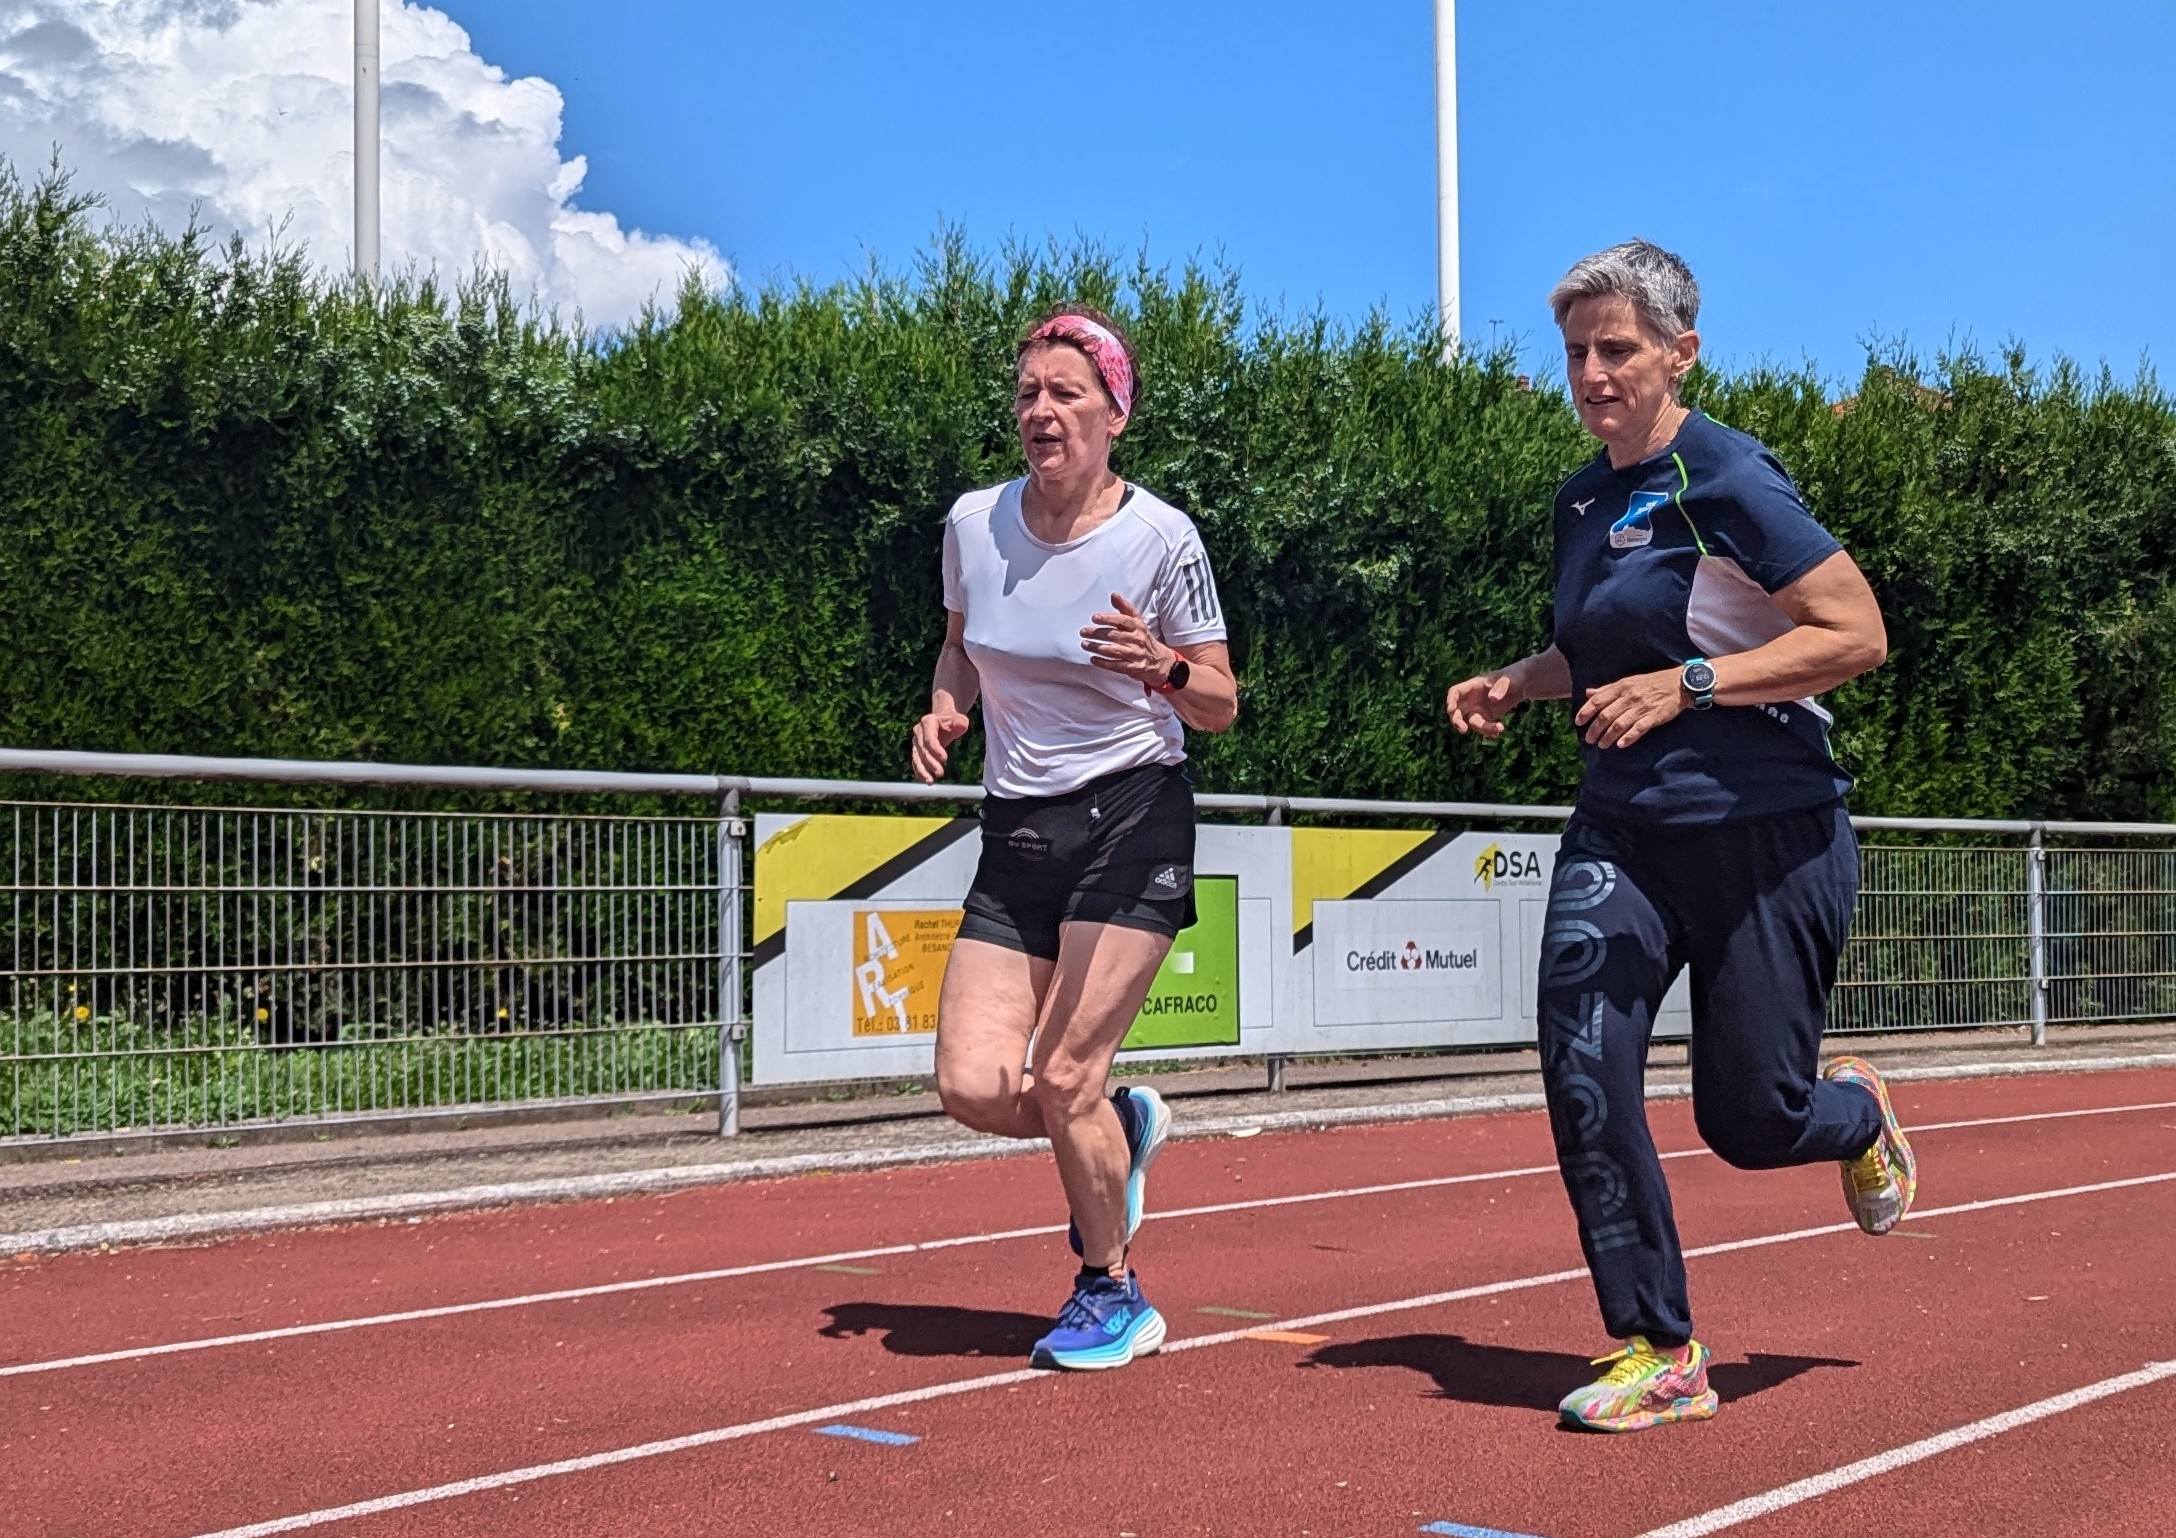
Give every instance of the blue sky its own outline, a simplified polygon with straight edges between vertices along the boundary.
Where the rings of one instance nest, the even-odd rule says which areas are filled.
[[[1464,0],[1460,9],[1466,334],[1520,336],[1537,358],[1552,341],[1542,296],[1566,263],[1635,232],[1682,250],[1703,280],[1710,356],[1727,364],[1812,362],[1833,379],[1855,374],[1867,339],[1901,340],[1928,355],[1956,340],[2108,362],[2121,375],[2176,359],[2176,162],[2168,123],[2176,89],[2176,7],[2163,0],[1774,3]],[[1432,38],[1429,0],[1173,0],[1037,7],[970,1],[916,6],[837,0],[760,4],[682,0],[438,0],[494,64],[555,81],[568,100],[562,149],[591,165],[581,202],[648,230],[711,240],[748,280],[844,277],[872,256],[900,267],[949,219],[978,244],[1083,234],[1163,260],[1222,254],[1258,302],[1354,319],[1377,305],[1408,319],[1433,302],[1434,285]]]

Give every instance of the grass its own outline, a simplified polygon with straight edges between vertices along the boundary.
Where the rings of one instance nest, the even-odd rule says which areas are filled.
[[[153,1029],[123,1017],[99,1016],[78,1023],[44,1013],[21,1016],[0,1067],[0,1136],[60,1136],[154,1127],[219,1126],[297,1118],[681,1090],[697,1093],[717,1088],[717,1027],[619,1023],[516,1033],[477,1034],[450,1029],[390,1037],[352,1028],[338,1041],[294,1046],[267,1046],[247,1027],[230,1019],[192,1017],[177,1030]]]

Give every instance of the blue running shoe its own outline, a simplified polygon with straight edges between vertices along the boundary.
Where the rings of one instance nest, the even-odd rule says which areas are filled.
[[[1164,1318],[1144,1297],[1137,1276],[1130,1274],[1125,1284],[1098,1273],[1082,1282],[1060,1312],[1055,1328],[1035,1344],[1031,1359],[1034,1366],[1070,1370],[1101,1370],[1122,1367],[1138,1357],[1154,1354],[1163,1344],[1167,1333]]]
[[[1143,1219],[1145,1207],[1145,1178],[1168,1136],[1173,1116],[1163,1098],[1152,1088],[1127,1086],[1116,1090],[1111,1098],[1125,1135],[1130,1157],[1129,1173],[1126,1190],[1126,1217],[1125,1240],[1129,1245]],[[1068,1245],[1076,1256],[1084,1255],[1083,1245],[1077,1224],[1069,1220]]]

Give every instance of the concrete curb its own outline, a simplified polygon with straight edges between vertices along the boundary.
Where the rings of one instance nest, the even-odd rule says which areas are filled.
[[[558,1178],[53,1228],[0,1235],[0,1255],[76,1251],[107,1246],[168,1243],[211,1236],[405,1217],[529,1203],[668,1193],[695,1187],[826,1171],[869,1170],[1025,1154],[1048,1147],[1044,1140],[979,1139],[893,1148],[759,1158],[730,1164],[678,1166],[601,1175]],[[1539,1092],[1516,1093],[1188,1119],[1175,1125],[1173,1136],[1188,1139],[1436,1119],[1540,1109],[1546,1103]],[[2176,1066],[2176,1052],[2123,1056],[1896,1068],[1883,1073],[1892,1082],[1932,1081],[2054,1073],[2104,1072]],[[1672,1100],[1690,1096],[1688,1083],[1650,1084],[1647,1099]]]

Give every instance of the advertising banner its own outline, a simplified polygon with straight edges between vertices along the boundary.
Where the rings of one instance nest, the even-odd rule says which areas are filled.
[[[1293,942],[1283,1008],[1308,1024],[1322,1051],[1532,1043],[1536,1037],[1538,965],[1558,838],[1551,835],[1303,828],[1292,834]],[[1658,1014],[1657,1035],[1683,1035],[1689,1028],[1686,986],[1681,980]]]
[[[1549,835],[1203,825],[1198,828],[1195,925],[1178,937],[1121,1049],[1125,1056],[1171,1058],[1349,1052],[1528,1043],[1535,1039],[1536,979],[1557,841]],[[927,1075],[932,1069],[938,998],[979,854],[979,818],[758,815],[756,820],[754,1082],[787,1083]],[[1682,1035],[1690,1028],[1683,983],[1665,1000],[1657,1034]]]
[[[942,982],[979,854],[979,819],[760,814],[755,821],[755,1083],[820,1082],[847,1078],[927,1075],[933,1068],[933,1041]],[[1199,829],[1195,888],[1198,922],[1176,938],[1121,1049],[1126,1055],[1168,1057],[1282,1050],[1275,1038],[1278,936],[1289,898],[1287,830],[1206,826]]]
[[[1199,922],[1178,936],[1122,1049],[1236,1047],[1241,1040],[1238,880],[1231,877],[1200,877],[1194,889]]]
[[[933,1032],[936,1028],[938,998],[948,954],[961,922],[961,909],[856,910],[851,927],[859,939],[855,950],[852,1035],[856,1038]]]

